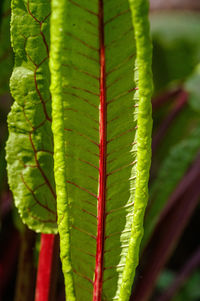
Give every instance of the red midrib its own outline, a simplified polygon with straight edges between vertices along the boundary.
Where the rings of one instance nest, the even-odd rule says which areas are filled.
[[[105,237],[105,212],[106,190],[106,153],[107,149],[106,120],[107,114],[106,95],[105,72],[105,56],[104,35],[103,4],[103,0],[99,0],[99,28],[100,50],[100,121],[99,128],[100,142],[99,149],[100,147],[99,170],[99,182],[98,205],[98,217],[97,240],[96,256],[95,275],[93,295],[93,301],[101,301],[102,288],[103,268],[104,239]]]

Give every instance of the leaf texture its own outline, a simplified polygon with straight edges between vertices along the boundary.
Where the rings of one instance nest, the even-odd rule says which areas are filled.
[[[152,89],[150,64],[151,54],[147,16],[148,6],[146,1],[82,1],[76,0],[64,1],[52,0],[50,69],[52,75],[51,88],[53,104],[53,118],[55,177],[57,192],[58,226],[61,239],[61,256],[65,278],[67,300],[128,300],[134,275],[134,271],[138,261],[139,246],[143,231],[143,217],[147,199],[147,185],[150,160],[151,112],[150,98]]]
[[[16,0],[12,0],[12,7],[11,34],[12,44],[15,54],[15,67],[12,75],[10,84],[12,96],[15,100],[8,118],[9,133],[9,137],[6,148],[7,152],[8,174],[9,183],[14,195],[15,203],[18,208],[23,221],[31,228],[37,231],[48,232],[57,232],[56,215],[56,199],[53,169],[53,140],[51,128],[51,98],[49,90],[50,80],[50,76],[48,63],[49,59],[49,27],[50,5],[50,1]]]

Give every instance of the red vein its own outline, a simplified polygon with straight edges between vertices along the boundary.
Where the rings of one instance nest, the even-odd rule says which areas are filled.
[[[87,214],[95,218],[96,220],[97,218],[97,216],[91,212],[83,208],[78,205],[76,205],[74,204],[73,206],[78,209]]]
[[[132,59],[134,58],[135,54],[133,54],[131,55],[124,59],[125,60],[119,63],[121,64],[115,65],[115,67],[106,73],[107,76],[116,71],[119,71],[119,69],[125,66],[127,62],[128,62]]]
[[[95,254],[94,254],[87,252],[86,252],[82,249],[78,248],[77,245],[73,245],[72,243],[71,248],[78,250],[80,252],[93,258],[95,258]]]
[[[77,50],[73,49],[73,53],[76,54],[80,55],[92,61],[93,62],[97,63],[98,65],[99,63],[99,61],[92,57],[91,57],[88,55],[84,53],[79,52],[81,51],[75,51]],[[64,50],[71,51],[71,49],[69,48],[65,48],[67,47],[63,48]]]
[[[128,9],[126,10],[121,12],[111,18],[104,23],[104,25],[106,25],[111,22],[115,20],[117,18],[125,14],[130,12],[130,9]]]
[[[65,36],[66,35],[69,36],[81,43],[83,45],[92,50],[97,51],[98,51],[98,49],[90,45],[84,41],[70,33],[71,32],[66,32]]]
[[[131,163],[120,167],[112,171],[107,174],[107,177],[111,175],[116,173],[117,172],[122,170],[123,169],[133,165],[137,163],[137,160],[136,160],[132,162]]]
[[[90,278],[85,275],[82,274],[78,272],[74,269],[73,268],[73,272],[80,277],[86,280],[90,283],[93,284],[93,282]]]
[[[28,12],[33,19],[39,24],[40,28],[40,34],[42,38],[44,45],[46,49],[47,54],[47,58],[46,56],[39,65],[35,64],[34,62],[28,54],[27,55],[28,57],[34,65],[35,66],[34,75],[34,79],[36,91],[42,104],[44,113],[47,120],[51,122],[52,121],[50,117],[48,115],[45,102],[40,91],[38,87],[37,78],[37,73],[38,69],[45,61],[45,60],[49,58],[49,48],[44,34],[42,31],[42,26],[43,24],[50,15],[49,13],[42,21],[41,21],[36,18],[32,13],[30,9],[30,5],[29,0],[27,2],[27,8]]]
[[[36,204],[35,202],[34,206],[31,206],[30,208],[26,208],[26,210],[33,220],[40,221],[38,222],[45,223],[51,223],[55,225],[56,221],[56,218],[55,220],[47,219],[46,220],[42,219],[37,216],[34,216],[31,211],[31,208],[33,208]]]
[[[137,88],[132,88],[127,91],[123,92],[118,95],[114,97],[106,103],[110,104],[119,99],[122,97],[127,95],[135,90],[137,90]]]
[[[85,209],[81,208],[82,211],[95,218],[96,220],[97,218],[98,217],[94,214],[90,212]]]
[[[64,128],[64,131],[75,133],[80,136],[85,138],[93,144],[99,147],[99,144],[94,141],[89,137],[75,130],[69,129]]]
[[[76,2],[71,0],[69,1],[74,5],[87,12],[90,14],[95,15],[93,16],[98,16],[96,13],[82,6]]]
[[[97,109],[99,108],[95,105],[91,103],[86,99],[74,93],[70,93],[69,91],[64,91],[63,94],[69,95],[77,98],[78,99],[83,100],[85,102],[89,105],[96,109]],[[68,88],[66,87],[64,86],[64,88]]]
[[[125,131],[121,132],[123,133],[118,134],[106,142],[109,143],[116,140],[116,139],[121,137],[127,134],[132,132],[137,129],[137,125],[136,127],[134,127]]]
[[[44,113],[47,120],[51,122],[52,121],[50,117],[49,117],[47,112],[46,105],[40,91],[38,87],[37,79],[37,75],[38,67],[37,65],[34,71],[34,79],[36,91],[42,104]]]
[[[83,229],[81,229],[73,225],[72,224],[72,228],[83,233],[87,235],[95,240],[96,240],[96,236],[95,236],[92,234],[88,232]]]
[[[25,180],[22,174],[21,173],[21,178],[23,183],[24,183],[25,186],[29,191],[32,195],[37,204],[49,212],[54,215],[56,215],[56,213],[52,210],[40,202],[36,197],[34,193],[34,191],[37,189],[33,190],[31,189],[25,181]],[[44,183],[43,184],[44,186]],[[46,186],[46,183],[45,184]]]
[[[100,97],[98,96],[100,95],[96,93],[84,88],[79,87],[71,86],[72,89],[79,90],[85,92],[94,96]]]
[[[94,123],[96,123],[98,126],[99,124],[100,123],[89,114],[83,111],[80,111],[76,109],[72,108],[66,108],[63,110],[67,111],[71,111],[75,113],[78,113],[79,117],[80,115],[88,119]]]
[[[128,35],[132,30],[133,32],[133,28],[132,27],[130,28],[125,32],[123,32],[119,37],[118,35],[117,39],[115,39],[110,42],[104,47],[109,48],[113,45],[113,44],[118,42],[119,44],[119,40],[121,43],[121,39],[125,37],[127,36],[125,35]]]
[[[101,301],[102,292],[103,274],[103,257],[104,251],[105,229],[105,213],[106,191],[106,162],[107,140],[106,126],[107,122],[106,120],[107,114],[106,93],[105,66],[105,52],[104,35],[104,31],[103,0],[99,0],[99,28],[100,50],[100,123],[99,127],[100,143],[99,148],[100,148],[99,171],[99,181],[98,204],[98,216],[97,239],[96,257],[95,272],[95,276],[93,294],[93,301]]]
[[[80,186],[75,183],[71,182],[72,181],[67,180],[67,183],[70,184],[71,184],[76,187],[80,189],[81,190],[85,191],[86,192],[90,195],[94,197],[96,200],[97,198],[97,196],[96,195],[85,188]]]
[[[74,69],[75,70],[86,75],[91,78],[95,79],[95,80],[99,81],[99,78],[96,76],[84,70],[80,69],[74,65],[72,64],[68,65],[70,64],[62,64],[62,66]]]
[[[54,198],[56,201],[56,194],[53,189],[47,177],[41,167],[38,160],[37,155],[37,151],[33,142],[32,137],[32,133],[29,134],[29,138],[34,154],[34,156],[37,167],[39,170],[46,183]]]

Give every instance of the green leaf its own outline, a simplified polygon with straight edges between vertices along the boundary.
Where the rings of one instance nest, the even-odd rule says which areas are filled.
[[[31,228],[39,232],[56,232],[56,210],[54,176],[56,184],[57,200],[58,227],[61,239],[61,256],[68,300],[128,300],[130,293],[136,267],[138,263],[139,247],[143,232],[143,217],[147,199],[147,186],[151,152],[150,147],[152,123],[151,118],[151,104],[150,99],[152,91],[151,68],[151,44],[149,38],[149,27],[147,18],[148,8],[147,1],[141,0],[96,1],[64,0],[52,0],[51,33],[51,46],[49,42],[49,30],[50,0],[13,0],[11,28],[13,49],[15,53],[15,66],[11,80],[11,91],[15,101],[8,119],[9,127],[9,139],[7,143],[7,155],[9,182],[14,195],[15,201],[24,222]],[[50,81],[49,60],[49,47],[50,51],[51,87],[53,103],[54,160],[55,165],[53,174],[53,145],[51,129],[51,98],[49,90]]]
[[[9,80],[12,70],[13,65],[13,61],[12,52],[10,44],[10,0],[5,0],[3,1],[1,0],[0,7],[0,95],[5,94],[3,93],[9,92]]]
[[[53,139],[51,129],[51,98],[49,90],[50,76],[48,63],[49,59],[49,23],[50,5],[49,1],[29,0],[12,0],[12,7],[11,34],[13,48],[15,53],[15,67],[12,75],[10,84],[12,96],[15,100],[8,118],[9,136],[6,149],[7,153],[8,176],[10,187],[14,195],[15,203],[18,208],[23,221],[32,229],[36,231],[49,232],[57,232],[56,215],[56,200],[53,170]]]
[[[149,210],[146,217],[144,226],[145,230],[144,235],[142,242],[142,246],[145,246],[159,218],[159,214],[162,210],[171,194],[193,161],[197,154],[200,148],[200,142],[199,138],[200,134],[200,126],[197,126],[188,137],[172,147],[167,157],[164,161],[160,167],[159,172],[157,176],[150,189],[150,203]]]
[[[50,59],[53,118],[55,176],[57,195],[58,225],[61,241],[61,256],[65,278],[67,300],[128,300],[138,259],[140,241],[143,233],[143,217],[147,199],[147,185],[150,161],[151,111],[150,97],[152,89],[150,64],[151,60],[151,48],[148,34],[147,1],[83,1],[77,0],[63,1],[53,0],[51,22],[51,54]]]

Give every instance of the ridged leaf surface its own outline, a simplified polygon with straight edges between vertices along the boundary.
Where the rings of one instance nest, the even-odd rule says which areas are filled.
[[[51,31],[51,55],[50,62],[52,77],[52,84],[51,89],[53,100],[53,128],[55,143],[55,175],[58,197],[58,222],[61,239],[61,258],[63,262],[63,270],[66,277],[66,292],[69,300],[128,300],[134,272],[134,268],[137,264],[138,250],[142,232],[142,219],[147,196],[147,184],[150,154],[151,111],[150,107],[151,75],[149,66],[150,58],[150,46],[148,38],[148,27],[146,17],[146,1],[140,1],[81,1],[76,0],[64,1],[58,1],[54,0],[52,8]],[[147,77],[139,82],[138,70],[142,78]],[[137,23],[134,31],[133,23]],[[69,245],[68,251],[65,245]]]
[[[56,218],[58,214],[58,227],[60,235],[61,253],[66,290],[67,300],[128,300],[138,259],[139,247],[143,231],[143,217],[147,199],[147,186],[150,161],[151,113],[150,97],[151,93],[151,51],[147,16],[148,8],[147,2],[143,0],[94,1],[66,0],[52,0],[50,27],[50,0],[13,0],[11,29],[13,47],[15,54],[15,66],[11,80],[11,91],[15,101],[8,119],[10,135],[7,145],[7,154],[9,182],[22,218],[32,229],[48,233],[57,231]],[[53,136],[51,130],[51,123],[54,136],[54,161],[55,165],[53,173]],[[53,102],[51,119],[51,95]],[[56,212],[56,192],[57,194],[57,215]],[[49,29],[51,33],[51,43],[49,37]],[[51,81],[51,94],[49,91]],[[56,184],[55,192],[54,175]]]
[[[56,200],[53,170],[53,139],[51,129],[51,98],[49,90],[50,79],[49,66],[49,27],[50,5],[50,1],[16,0],[12,0],[12,7],[11,34],[13,48],[15,53],[15,65],[10,83],[12,96],[15,100],[8,118],[9,134],[9,139],[7,143],[7,155],[9,183],[14,195],[15,201],[23,220],[31,228],[37,231],[55,232],[57,228],[56,219]]]

